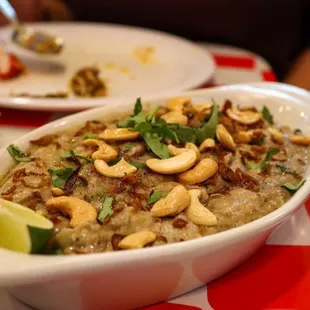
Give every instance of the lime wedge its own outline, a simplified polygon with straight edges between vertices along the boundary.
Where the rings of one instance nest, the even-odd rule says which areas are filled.
[[[36,253],[40,251],[50,238],[53,232],[53,223],[49,220],[35,212],[21,205],[0,198],[0,247],[2,247],[14,251],[26,253]]]

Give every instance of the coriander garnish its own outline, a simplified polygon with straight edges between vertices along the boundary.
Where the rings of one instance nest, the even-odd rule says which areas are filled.
[[[83,136],[83,140],[92,139],[96,139],[98,136],[98,134],[94,134],[88,133],[90,134],[87,134]]]
[[[287,182],[289,183],[282,184],[281,187],[285,188],[287,190],[291,193],[292,193],[292,194],[296,192],[303,186],[306,181],[304,179],[300,184],[296,185],[292,185],[294,184]]]
[[[123,152],[123,153],[128,151],[132,149],[134,146],[133,144],[129,143],[126,144],[122,147],[121,152]]]
[[[162,192],[156,191],[158,192],[153,192],[151,196],[149,198],[147,202],[148,205],[154,204],[156,202],[160,199],[162,198]]]
[[[273,125],[274,124],[273,117],[270,112],[268,108],[265,105],[262,110],[262,114],[264,119],[271,125]]]
[[[63,158],[69,158],[71,157],[81,159],[87,162],[88,163],[92,163],[94,162],[91,158],[85,157],[81,155],[75,154],[76,153],[72,150],[70,150],[60,155]]]
[[[268,151],[265,157],[262,161],[257,163],[246,160],[246,164],[249,169],[263,169],[270,160],[272,156],[280,152],[280,150],[278,149],[275,149]]]
[[[168,124],[162,119],[157,119],[155,117],[157,109],[155,109],[148,114],[142,113],[142,107],[140,97],[136,102],[134,111],[134,115],[128,117],[116,125],[119,127],[133,128],[131,130],[139,132],[144,140],[149,150],[150,150],[160,158],[169,158],[170,156],[165,141],[170,140],[180,143],[192,142],[193,143],[202,143],[207,138],[214,138],[215,133],[218,120],[218,109],[216,104],[214,102],[211,115],[207,122],[202,123],[200,127],[196,128],[177,124]]]
[[[107,218],[110,216],[112,216],[114,212],[112,206],[113,206],[113,202],[114,198],[112,197],[106,197],[102,205],[102,209],[100,213],[99,212],[98,220],[102,222]]]
[[[26,154],[21,151],[18,147],[12,144],[11,145],[7,147],[7,150],[13,159],[19,162],[27,162],[31,161],[30,157]]]
[[[299,174],[295,171],[291,169],[286,167],[286,166],[278,164],[276,164],[276,167],[280,169],[281,171],[285,173],[294,175],[295,176],[299,176]]]
[[[68,168],[58,168],[48,169],[48,171],[52,179],[52,185],[55,187],[59,188],[64,189],[64,187],[66,182],[70,177],[73,174],[74,170],[70,167],[66,167]]]

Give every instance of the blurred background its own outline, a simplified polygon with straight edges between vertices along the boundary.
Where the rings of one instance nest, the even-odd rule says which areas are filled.
[[[276,0],[254,0],[250,1],[242,0],[194,0],[176,1],[158,0],[154,1],[130,0],[10,0],[11,4],[15,7],[22,21],[67,21],[71,20],[125,24],[156,29],[176,34],[192,40],[197,40],[212,43],[217,43],[239,47],[253,52],[265,58],[271,65],[278,79],[310,90],[310,67],[309,36],[309,1],[295,0],[280,1]],[[5,18],[1,15],[1,25],[7,24]]]

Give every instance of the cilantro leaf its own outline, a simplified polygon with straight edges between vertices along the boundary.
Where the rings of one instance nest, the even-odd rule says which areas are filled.
[[[66,167],[68,168],[61,168],[57,169],[57,168],[48,169],[48,171],[52,179],[52,182],[53,186],[59,188],[64,189],[65,184],[66,182],[70,177],[73,174],[74,170],[70,167]]]
[[[98,198],[103,198],[106,194],[105,190],[99,190],[96,192],[96,196],[100,197]]]
[[[107,161],[108,166],[112,166],[117,164],[122,158],[121,157],[113,159],[108,162]]]
[[[55,255],[63,255],[64,254],[62,250],[63,249],[58,248],[60,249],[55,250]]]
[[[133,116],[130,116],[121,121],[117,123],[117,127],[124,128],[131,128],[135,127],[135,125],[146,121],[146,115],[142,112],[138,114]]]
[[[161,158],[169,158],[170,156],[167,145],[163,141],[170,140],[175,141],[178,143],[184,143],[188,142],[197,143],[195,142],[202,143],[207,138],[214,138],[218,121],[218,106],[214,103],[210,118],[198,128],[194,128],[178,124],[168,124],[162,119],[156,119],[156,113],[158,108],[153,109],[149,114],[145,114],[142,112],[142,107],[141,100],[137,100],[134,111],[134,115],[127,117],[116,125],[120,127],[132,128],[133,131],[139,132],[147,146],[154,154]]]
[[[284,188],[287,190],[291,193],[293,194],[294,193],[300,189],[304,184],[307,181],[303,180],[300,184],[296,185],[292,185],[294,184],[287,182],[289,183],[285,183],[280,186]]]
[[[83,136],[83,140],[92,139],[96,139],[98,136],[98,134],[87,134]]]
[[[94,162],[91,158],[85,157],[81,155],[75,154],[76,153],[72,150],[68,151],[60,155],[61,157],[66,159],[67,158],[73,157],[78,158],[84,160],[88,163],[92,163]]]
[[[135,105],[134,110],[134,114],[117,123],[117,127],[124,128],[132,128],[136,126],[138,124],[142,122],[146,122],[147,115],[142,112],[142,105],[141,98],[138,98]]]
[[[178,139],[175,139],[177,143],[179,142],[183,143],[190,142],[195,143],[196,138],[195,133],[195,129],[188,126],[186,126],[178,124],[168,124],[168,127],[176,134],[177,138]]]
[[[102,209],[100,213],[99,212],[98,220],[102,222],[108,217],[113,215],[114,212],[112,206],[113,206],[113,202],[114,198],[112,197],[106,197],[102,205]]]
[[[21,151],[18,147],[12,144],[11,145],[7,147],[7,150],[13,159],[19,162],[27,162],[31,161],[30,157],[26,154]]]
[[[146,168],[146,165],[144,163],[130,160],[125,159],[127,160],[125,161],[132,165],[136,167],[136,168],[140,168],[142,169]],[[114,159],[109,161],[108,163],[107,161],[108,166],[112,166],[117,164],[122,158],[121,157]]]
[[[95,199],[94,195],[90,195],[88,198],[88,202],[91,202]]]
[[[126,152],[130,150],[134,147],[134,145],[130,143],[128,143],[123,146],[121,151],[124,152]]]
[[[272,125],[274,124],[273,117],[270,112],[268,108],[265,105],[262,110],[262,114],[264,119],[270,124]]]
[[[142,109],[142,107],[141,98],[137,98],[134,109],[134,115],[136,115],[140,113],[141,113]]]
[[[137,168],[141,168],[142,169],[146,168],[146,165],[144,163],[135,161],[127,160],[128,163],[129,161],[129,163]]]
[[[169,152],[168,151],[168,146],[160,141],[163,139],[157,134],[146,133],[142,135],[142,136],[148,147],[154,154],[163,159],[165,158],[169,158],[170,156]]]
[[[156,119],[156,114],[158,110],[158,107],[156,107],[146,116],[146,120],[152,123],[154,123]]]
[[[153,192],[151,196],[149,198],[147,202],[148,205],[154,204],[156,202],[160,199],[161,199],[162,195],[162,192],[156,191],[158,192]]]
[[[212,110],[211,115],[207,122],[203,124],[198,128],[196,130],[196,139],[199,144],[201,144],[205,139],[210,138],[214,138],[215,135],[218,122],[218,108],[215,102],[213,102],[213,106]]]
[[[295,171],[291,169],[286,167],[286,166],[278,164],[276,164],[276,167],[280,169],[281,171],[285,173],[294,175],[295,176],[299,176],[299,174]]]
[[[246,160],[246,164],[249,169],[263,169],[270,160],[272,156],[280,152],[280,150],[278,149],[275,149],[268,151],[265,157],[262,161],[257,163]]]

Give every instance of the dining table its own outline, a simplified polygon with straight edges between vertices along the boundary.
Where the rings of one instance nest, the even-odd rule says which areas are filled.
[[[181,296],[158,304],[144,307],[148,310],[279,310],[303,310],[310,309],[310,198],[293,216],[288,219],[275,230],[265,244],[250,258],[240,266],[214,281],[208,284],[201,283],[201,287]],[[270,64],[260,56],[246,50],[229,46],[198,42],[200,46],[207,50],[213,56],[216,66],[214,76],[200,88],[241,83],[269,81],[278,81]],[[21,136],[40,126],[64,116],[76,112],[58,112],[40,111],[0,108],[1,115],[0,120],[0,146],[5,147]],[[9,295],[4,289],[0,290],[0,310],[30,310],[30,308],[22,304]]]

